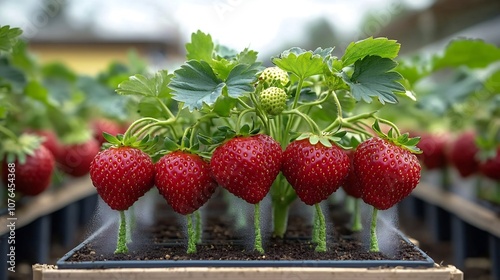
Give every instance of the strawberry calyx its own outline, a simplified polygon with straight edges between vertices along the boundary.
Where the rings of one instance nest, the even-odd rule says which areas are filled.
[[[377,118],[372,126],[372,128],[379,137],[388,141],[392,143],[397,146],[409,151],[414,154],[421,154],[422,150],[416,145],[420,142],[420,137],[410,137],[408,133],[401,134],[395,125],[387,121],[383,121],[387,123],[392,126],[387,133],[388,134],[383,133],[380,127],[378,118]]]
[[[295,139],[298,140],[309,139],[309,144],[314,145],[320,143],[324,146],[330,148],[334,144],[346,150],[352,148],[346,145],[345,137],[347,133],[346,131],[337,131],[335,132],[322,133],[321,135],[315,134],[308,132],[300,135]]]
[[[150,155],[155,145],[159,142],[159,136],[151,137],[149,134],[141,139],[135,136],[130,136],[122,134],[112,135],[103,131],[103,136],[106,141],[102,146],[103,149],[107,149],[113,147],[125,147],[136,148]]]
[[[42,145],[44,138],[33,134],[24,133],[17,137],[10,137],[2,142],[2,147],[0,150],[0,159],[4,159],[8,162],[14,162],[16,161],[20,164],[24,164],[27,157],[33,155],[38,148]]]

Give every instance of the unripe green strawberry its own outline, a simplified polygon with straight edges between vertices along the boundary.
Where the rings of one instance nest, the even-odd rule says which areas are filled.
[[[268,67],[260,74],[259,78],[259,82],[265,85],[271,86],[274,85],[286,86],[289,82],[289,77],[287,72],[283,70],[278,67]]]
[[[277,115],[281,113],[285,109],[287,96],[286,92],[282,89],[277,87],[271,87],[266,89],[260,93],[260,99],[261,105],[264,110],[267,114],[273,115]]]

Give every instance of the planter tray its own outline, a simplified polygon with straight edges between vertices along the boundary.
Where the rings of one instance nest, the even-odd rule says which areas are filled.
[[[394,228],[396,234],[403,240],[408,243],[413,245],[415,250],[419,252],[424,258],[423,260],[116,260],[94,261],[68,261],[69,258],[99,235],[106,229],[101,228],[76,247],[67,253],[56,262],[59,269],[98,269],[121,268],[154,268],[177,267],[332,267],[355,268],[386,267],[396,267],[429,268],[435,266],[434,262],[430,257],[417,247],[405,236]]]

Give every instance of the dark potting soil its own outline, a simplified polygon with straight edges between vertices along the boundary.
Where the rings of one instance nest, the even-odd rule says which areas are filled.
[[[314,250],[316,246],[310,239],[312,228],[306,220],[299,215],[290,215],[288,230],[284,238],[273,238],[269,232],[263,231],[263,244],[266,254],[260,254],[253,250],[253,240],[245,240],[242,233],[254,230],[250,227],[238,230],[234,219],[227,218],[227,215],[211,215],[204,220],[202,243],[197,245],[197,253],[187,254],[187,243],[181,219],[168,208],[155,213],[168,213],[158,217],[154,225],[135,231],[132,238],[135,241],[129,244],[129,254],[114,254],[113,249],[116,239],[109,236],[116,236],[116,228],[108,228],[91,241],[78,250],[65,261],[70,262],[120,260],[399,260],[412,261],[425,260],[424,256],[413,245],[396,236],[394,253],[369,252],[367,246],[358,233],[351,232],[348,227],[349,215],[343,212],[342,207],[330,206],[329,213],[330,218],[328,231],[327,252],[323,253],[318,253]]]

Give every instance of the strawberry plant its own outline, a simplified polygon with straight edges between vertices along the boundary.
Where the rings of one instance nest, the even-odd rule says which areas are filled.
[[[137,101],[135,105],[140,117],[130,125],[122,139],[160,139],[146,151],[156,164],[156,186],[175,211],[188,216],[189,253],[193,253],[196,234],[192,228],[191,214],[207,201],[214,188],[214,182],[207,177],[207,164],[212,178],[221,187],[250,204],[254,204],[255,250],[264,253],[260,232],[260,201],[269,195],[272,204],[273,235],[282,239],[287,229],[289,205],[299,197],[306,205],[315,205],[314,232],[317,251],[326,252],[326,228],[320,203],[347,182],[350,170],[358,176],[365,178],[352,186],[361,188],[362,197],[379,209],[387,209],[409,194],[419,181],[421,167],[412,153],[419,153],[418,140],[400,132],[396,124],[377,115],[377,110],[368,110],[361,104],[378,103],[379,105],[396,106],[400,98],[415,97],[402,86],[403,78],[395,69],[400,46],[396,41],[385,38],[371,38],[351,43],[340,57],[335,55],[333,47],[310,50],[294,47],[270,59],[271,67],[265,67],[258,59],[257,52],[247,49],[236,51],[214,43],[210,35],[199,31],[191,35],[191,42],[186,44],[186,62],[172,72],[161,70],[153,74],[137,74],[119,84],[116,92]],[[380,141],[386,155],[374,150],[356,151],[358,158],[380,157],[385,172],[375,172],[376,161],[362,164],[354,158],[354,170],[347,153],[364,141]],[[373,237],[372,251],[377,251],[376,237]],[[379,123],[389,127],[389,131],[382,132]],[[397,177],[407,172],[412,175]]]
[[[495,181],[484,168],[495,161],[496,151],[500,145],[499,128],[499,84],[500,70],[498,62],[500,61],[500,48],[483,40],[463,39],[457,39],[450,42],[442,51],[428,55],[420,55],[402,60],[397,68],[405,77],[403,82],[410,91],[418,92],[419,100],[407,107],[407,112],[406,116],[412,119],[405,121],[410,129],[426,130],[419,145],[423,149],[422,161],[427,169],[431,170],[438,166],[443,172],[443,187],[450,185],[448,177],[448,169],[454,169],[460,178],[464,178],[477,180],[479,195],[486,199],[500,201],[500,196],[495,194],[500,192],[498,187],[489,188],[483,178]],[[482,184],[487,189],[494,189],[489,194],[481,194]]]

